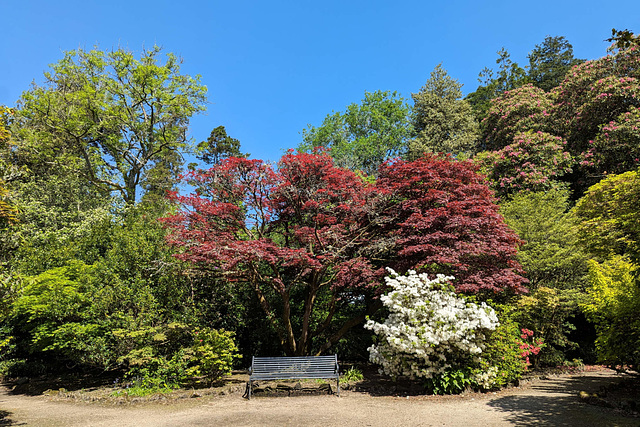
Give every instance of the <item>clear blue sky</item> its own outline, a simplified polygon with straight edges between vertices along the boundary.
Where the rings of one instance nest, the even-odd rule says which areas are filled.
[[[573,45],[576,58],[594,59],[605,55],[611,28],[640,31],[640,0],[621,0],[608,4],[604,0],[523,2],[507,1],[342,0],[304,1],[143,1],[129,0],[85,1],[0,0],[2,20],[2,41],[0,45],[0,104],[12,106],[33,80],[41,84],[43,71],[63,57],[63,51],[98,46],[106,51],[122,45],[136,52],[156,44],[184,58],[182,73],[200,75],[208,90],[208,112],[191,120],[190,134],[197,141],[205,140],[215,126],[224,125],[230,135],[241,140],[243,151],[251,153],[254,158],[277,160],[285,149],[298,146],[301,130],[309,124],[318,125],[326,115],[362,98],[365,91],[394,90],[407,98],[424,84],[433,68],[441,61],[449,74],[463,83],[465,93],[475,91],[479,71],[486,66],[493,67],[497,51],[504,46],[519,64],[525,66],[527,53],[547,36],[565,36]]]

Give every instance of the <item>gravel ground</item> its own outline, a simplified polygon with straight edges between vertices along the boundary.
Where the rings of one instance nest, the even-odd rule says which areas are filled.
[[[242,398],[238,383],[225,394],[202,394],[198,397],[133,404],[107,400],[90,402],[60,394],[37,395],[15,394],[7,387],[0,388],[0,426],[265,426],[513,426],[640,426],[640,420],[618,410],[587,404],[577,396],[580,392],[593,393],[605,386],[620,381],[620,377],[609,369],[575,374],[567,374],[532,380],[521,386],[494,393],[470,393],[460,396],[408,396],[378,395],[360,391],[346,390],[338,397],[334,395],[283,395],[257,396],[250,401]]]

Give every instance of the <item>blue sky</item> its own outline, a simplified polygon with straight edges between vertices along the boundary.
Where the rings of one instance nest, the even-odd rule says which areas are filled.
[[[243,151],[251,153],[254,158],[277,160],[285,149],[296,147],[307,124],[319,125],[325,116],[363,98],[364,91],[395,90],[407,99],[424,84],[433,68],[441,61],[449,74],[464,84],[463,92],[475,91],[478,73],[486,66],[493,67],[499,49],[504,46],[520,65],[526,65],[526,54],[547,36],[565,36],[573,46],[576,58],[594,59],[605,55],[611,28],[640,31],[640,2],[636,0],[618,0],[611,7],[601,0],[537,2],[499,1],[347,1],[188,1],[62,1],[0,0],[3,32],[0,48],[0,104],[14,106],[21,93],[29,88],[31,82],[41,83],[43,71],[63,57],[63,51],[97,46],[105,51],[121,46],[136,52],[157,44],[183,58],[182,72],[191,75],[200,74],[208,90],[209,105],[206,113],[191,119],[190,134],[197,141],[205,140],[214,127],[224,125],[230,135],[241,140]]]

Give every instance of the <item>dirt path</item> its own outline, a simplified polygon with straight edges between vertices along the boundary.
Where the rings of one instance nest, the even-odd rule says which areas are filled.
[[[340,397],[330,396],[260,397],[247,401],[238,394],[183,400],[168,404],[146,404],[127,407],[57,401],[45,396],[11,395],[7,389],[0,389],[0,426],[250,426],[484,426],[640,426],[640,419],[625,417],[612,410],[585,404],[577,397],[579,391],[598,391],[599,387],[617,381],[615,374],[611,370],[553,377],[546,380],[536,380],[524,386],[496,393],[441,397],[428,396],[394,397],[375,397],[365,393],[345,391]]]

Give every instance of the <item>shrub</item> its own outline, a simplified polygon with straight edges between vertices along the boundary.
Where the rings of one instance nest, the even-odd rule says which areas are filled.
[[[544,350],[530,359],[535,368],[537,365],[551,366],[561,365],[566,360],[565,353],[569,350],[576,348],[576,344],[569,340],[568,336],[575,328],[571,320],[579,311],[578,302],[580,295],[580,291],[570,289],[562,290],[541,286],[528,295],[521,297],[516,305],[517,311],[513,318],[523,327],[531,330],[535,337],[542,339],[545,344]]]
[[[359,369],[354,367],[350,367],[347,371],[342,374],[340,378],[340,383],[346,383],[352,381],[358,381],[363,380],[364,377],[362,371]]]
[[[477,384],[475,370],[471,368],[449,368],[440,374],[426,379],[425,384],[426,389],[435,394],[457,394]]]
[[[638,286],[638,266],[633,263],[626,257],[615,256],[602,264],[592,260],[589,264],[589,275],[591,287],[588,291],[587,301],[582,306],[588,318],[596,324],[597,337],[596,346],[598,357],[601,362],[614,367],[627,366],[637,371],[640,369],[640,286]]]
[[[233,333],[209,328],[192,328],[188,325],[174,323],[164,326],[149,328],[139,331],[120,331],[115,333],[123,340],[134,340],[133,349],[118,361],[129,366],[126,377],[136,379],[141,387],[155,388],[162,387],[175,388],[191,380],[196,380],[204,378],[207,382],[212,382],[231,372],[233,360],[238,357],[237,348],[233,340]]]
[[[510,308],[506,307],[501,307],[499,316],[500,324],[491,334],[487,340],[485,346],[476,376],[476,381],[478,388],[485,390],[500,388],[515,382],[520,378],[527,368],[526,362],[522,355],[524,353],[520,347],[520,339],[521,331],[518,325],[511,317]]]
[[[390,276],[384,278],[392,291],[381,299],[391,313],[383,324],[369,320],[364,327],[374,331],[379,336],[379,343],[369,348],[371,361],[381,365],[381,371],[392,376],[404,376],[424,378],[429,389],[434,392],[456,392],[472,384],[470,368],[477,367],[487,337],[498,325],[498,319],[493,309],[484,303],[474,304],[456,295],[448,282],[454,278],[439,275],[431,281],[426,274],[420,274],[410,271],[407,276],[400,276],[390,269]]]

